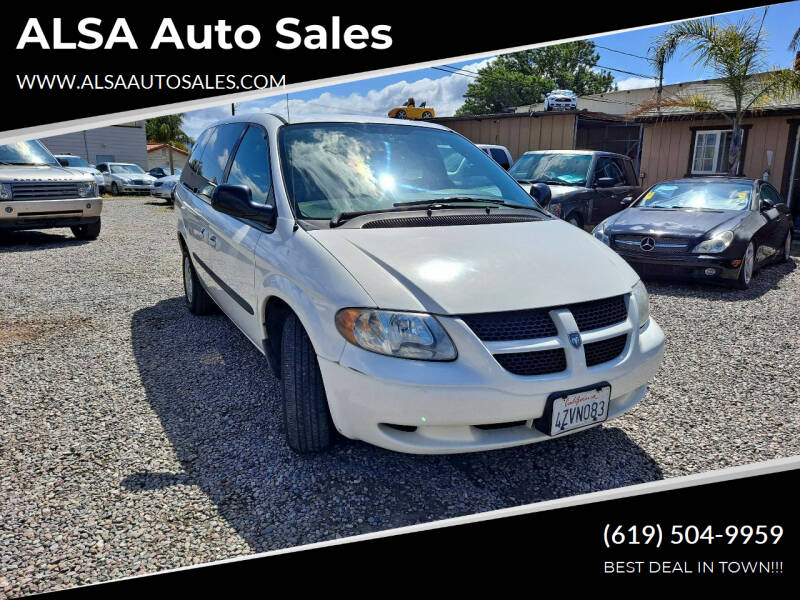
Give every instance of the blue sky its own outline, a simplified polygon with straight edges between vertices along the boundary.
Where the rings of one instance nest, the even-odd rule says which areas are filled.
[[[461,105],[463,94],[472,77],[449,73],[432,68],[427,68],[393,75],[368,79],[290,94],[289,109],[292,114],[325,112],[385,115],[389,108],[402,102],[409,96],[414,96],[418,102],[425,100],[442,116],[450,115]],[[662,25],[624,33],[591,37],[598,46],[597,50],[600,56],[598,66],[621,71],[613,71],[615,82],[621,89],[652,86],[652,68],[648,61],[613,50],[645,56],[653,38],[668,28]],[[792,64],[793,54],[787,47],[794,32],[800,25],[800,0],[769,6],[764,24],[767,31],[770,54],[767,59],[768,65],[786,67]],[[665,84],[712,78],[714,73],[693,65],[694,60],[680,54],[665,66]],[[210,123],[230,114],[230,104],[219,107],[199,110],[186,114],[186,131],[195,137]],[[286,95],[239,103],[236,110],[241,113],[256,110],[268,110],[286,115]],[[765,9],[759,8],[722,15],[719,20],[737,21],[750,16],[761,19]],[[450,64],[474,72],[486,64],[492,57]]]

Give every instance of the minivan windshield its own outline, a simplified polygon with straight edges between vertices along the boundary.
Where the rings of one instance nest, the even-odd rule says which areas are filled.
[[[657,185],[650,189],[639,201],[636,206],[646,208],[659,208],[672,209],[689,208],[711,210],[744,210],[749,209],[753,187],[751,183],[711,182],[666,182]]]
[[[45,165],[58,166],[59,164],[49,151],[37,140],[31,140],[4,145],[0,145],[0,165]]]
[[[309,123],[288,125],[281,128],[279,140],[282,166],[287,190],[299,218],[312,219],[330,219],[339,214],[366,211],[396,210],[399,206],[408,203],[446,201],[475,206],[477,201],[486,201],[486,206],[497,206],[497,202],[538,207],[534,200],[495,162],[460,135],[447,131],[428,127],[367,123]]]
[[[143,169],[137,165],[133,164],[111,164],[110,167],[110,173],[121,173],[142,174],[144,173]]]
[[[553,153],[553,154],[542,153],[540,154],[525,154],[513,165],[509,172],[516,180],[526,183],[540,182],[564,185],[574,185],[585,186],[592,158],[591,155],[583,154]]]

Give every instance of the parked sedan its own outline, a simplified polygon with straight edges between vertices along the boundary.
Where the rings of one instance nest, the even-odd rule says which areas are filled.
[[[643,276],[666,277],[699,280],[730,285],[742,289],[749,288],[755,270],[769,263],[789,260],[792,238],[792,224],[789,210],[774,187],[763,180],[732,177],[710,177],[664,181],[652,187],[627,209],[605,220],[594,229],[593,235],[614,249]]]
[[[167,176],[157,179],[151,183],[150,190],[150,194],[155,197],[167,199],[170,204],[174,201],[175,187],[180,180],[180,174]]]
[[[142,193],[147,194],[150,190],[150,185],[155,179],[136,164],[128,163],[109,163],[98,164],[97,169],[103,174],[104,180],[103,186],[105,191],[109,191],[113,195],[119,195],[123,193]]]
[[[176,167],[172,169],[175,172],[171,172],[169,166],[164,166],[162,167],[156,167],[149,170],[148,174],[158,179],[159,178],[165,177],[173,175],[181,175],[181,169]]]
[[[622,155],[608,152],[579,150],[528,151],[510,168],[509,173],[530,192],[534,183],[544,183],[550,186],[552,197],[546,207],[551,213],[580,228],[596,225],[606,218],[623,209],[642,192],[631,158]]]
[[[104,182],[102,173],[80,156],[68,154],[64,155],[54,155],[60,165],[74,172],[88,174],[92,176],[99,189],[103,188]]]

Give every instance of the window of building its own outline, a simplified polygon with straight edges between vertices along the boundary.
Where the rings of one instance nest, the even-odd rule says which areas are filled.
[[[727,161],[731,138],[731,130],[702,130],[696,132],[692,168],[692,174],[716,174],[728,172],[728,165]]]

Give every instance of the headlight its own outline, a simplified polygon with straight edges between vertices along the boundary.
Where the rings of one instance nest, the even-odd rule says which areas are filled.
[[[456,350],[449,337],[435,317],[426,314],[386,311],[373,309],[347,308],[339,311],[336,316],[336,326],[340,333],[351,343],[372,352],[402,358],[439,361],[454,360],[457,356]]]
[[[11,185],[7,183],[0,183],[0,200],[12,200],[12,192]]]
[[[698,244],[692,251],[694,253],[720,253],[729,247],[734,238],[734,233],[731,231],[724,231],[714,235],[713,237]]]
[[[555,217],[561,218],[562,214],[562,208],[561,204],[557,203],[551,203],[547,206],[547,210],[552,213]]]
[[[604,224],[602,222],[593,229],[592,234],[593,236],[605,244],[610,246],[610,241],[609,237],[605,232],[604,228]]]
[[[80,197],[92,197],[97,196],[97,185],[93,182],[80,183],[78,189],[78,193]]]
[[[641,328],[645,326],[649,320],[650,316],[649,311],[649,296],[644,284],[641,280],[636,283],[632,289],[632,298],[637,304],[639,312],[639,327]]]

